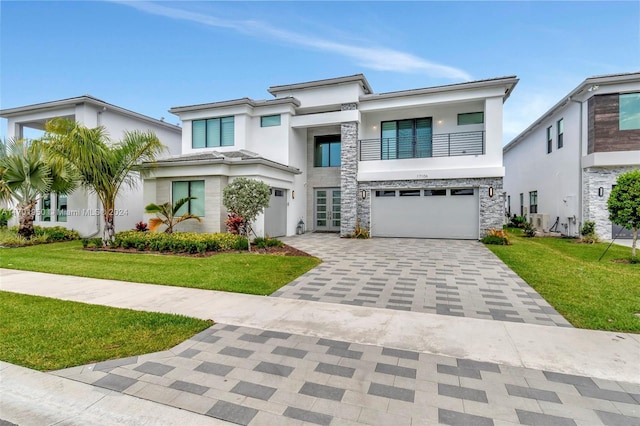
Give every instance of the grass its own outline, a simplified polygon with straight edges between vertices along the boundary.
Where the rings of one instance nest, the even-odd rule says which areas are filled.
[[[176,315],[142,312],[59,300],[0,291],[0,357],[4,361],[42,371],[53,370],[169,349],[212,325],[212,322]]]
[[[319,264],[319,259],[312,257],[278,256],[243,253],[223,253],[208,257],[193,257],[135,253],[120,253],[83,250],[80,241],[67,242],[17,248],[0,248],[0,267],[14,269],[136,282],[263,295],[268,295]]]
[[[486,245],[492,251],[541,295],[575,327],[589,329],[640,333],[640,317],[636,316],[640,311],[640,264],[616,263],[615,260],[630,258],[630,248],[613,245],[601,261],[597,261],[609,244],[604,243],[592,244],[579,244],[570,239],[550,238],[525,238],[510,231],[511,246]]]

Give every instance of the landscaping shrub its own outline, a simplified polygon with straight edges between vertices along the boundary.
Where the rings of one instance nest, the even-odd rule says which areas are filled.
[[[0,235],[0,245],[7,247],[19,247],[40,244],[76,240],[80,239],[80,235],[77,231],[68,229],[60,226],[48,227],[34,226],[34,234],[29,240],[23,237],[18,235],[18,226],[14,226],[7,229],[3,229]]]
[[[524,226],[527,222],[527,220],[525,216],[518,216],[514,215],[511,219],[510,224],[510,226],[518,228],[523,228]]]
[[[595,234],[595,222],[590,221],[586,221],[583,225],[580,230],[580,234],[583,236],[591,235]]]
[[[0,228],[6,228],[9,220],[14,216],[12,209],[0,208]]]
[[[264,249],[270,247],[283,247],[284,244],[280,240],[273,238],[268,238],[270,237],[263,238],[259,237],[254,239],[254,244],[260,249]]]
[[[523,230],[524,236],[531,238],[531,237],[535,237],[537,231],[536,230],[532,223],[526,222],[525,222],[523,226]]]
[[[349,238],[366,239],[370,238],[370,231],[369,227],[363,227],[360,222],[361,221],[357,220],[355,228],[352,234],[348,235]]]
[[[148,250],[162,252],[185,253],[195,254],[210,251],[239,250],[246,250],[247,239],[244,237],[237,235],[225,233],[212,233],[176,232],[171,234],[163,233],[142,232],[132,231],[124,231],[116,234],[112,246],[114,248],[135,249],[139,251]]]
[[[57,242],[77,240],[81,238],[78,232],[74,230],[70,230],[61,226],[47,227],[34,226],[35,237],[36,236],[48,235],[47,242]]]
[[[137,223],[136,222],[135,229],[136,231],[141,232],[145,232],[149,231],[148,224],[142,221],[141,221]]]
[[[511,244],[505,231],[503,230],[491,229],[480,241],[485,244],[502,245],[509,245]]]
[[[228,214],[228,218],[225,220],[225,224],[229,233],[234,234],[239,234],[244,233],[244,229],[245,223],[244,219],[240,216],[236,214]]]

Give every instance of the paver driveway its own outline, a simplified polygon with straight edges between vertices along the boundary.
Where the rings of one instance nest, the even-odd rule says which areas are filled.
[[[570,327],[569,323],[536,292],[481,243],[474,241],[384,238],[375,238],[367,240],[343,239],[334,234],[313,234],[284,238],[284,242],[322,259],[322,264],[275,292],[272,296],[299,299],[458,316],[545,325]]]

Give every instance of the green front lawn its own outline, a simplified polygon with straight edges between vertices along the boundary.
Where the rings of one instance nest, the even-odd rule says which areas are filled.
[[[60,369],[112,359],[121,358],[169,349],[212,325],[212,322],[176,315],[143,312],[93,305],[0,291],[0,360],[30,368],[44,371]]]
[[[244,253],[223,253],[208,257],[193,257],[136,253],[120,253],[83,250],[80,241],[49,244],[17,248],[0,248],[0,267],[14,269],[136,282],[265,295],[270,294],[319,264],[319,259],[312,257],[281,256]]]
[[[591,329],[640,333],[640,318],[635,314],[640,314],[640,264],[616,263],[615,259],[630,259],[631,248],[613,245],[600,262],[598,259],[609,245],[604,243],[594,244],[579,244],[570,239],[548,238],[526,238],[510,233],[511,246],[486,245],[502,260],[540,294],[575,327]]]

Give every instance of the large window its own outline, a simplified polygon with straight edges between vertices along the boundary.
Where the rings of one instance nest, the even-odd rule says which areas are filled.
[[[549,126],[546,131],[547,147],[547,153],[551,153],[552,151],[552,128],[553,127]]]
[[[619,99],[619,130],[633,130],[640,129],[640,93],[631,93],[627,94],[620,94]]]
[[[457,124],[460,125],[481,124],[484,123],[484,112],[473,112],[471,113],[466,113],[458,114],[457,119]]]
[[[416,119],[412,119],[381,122],[381,139],[382,159],[424,158],[432,156],[432,118],[420,118]]]
[[[51,221],[51,194],[49,193],[43,196],[41,201],[41,205],[40,220],[43,221]]]
[[[537,191],[532,191],[529,193],[530,199],[530,206],[529,213],[537,213]]]
[[[561,119],[557,121],[557,148],[559,149],[563,148],[563,140],[564,128],[563,119]]]
[[[179,200],[188,197],[195,197],[195,199],[189,201],[182,206],[177,213],[177,217],[185,213],[190,213],[197,216],[202,217],[205,215],[204,208],[205,203],[204,184],[203,179],[198,181],[176,181],[172,182],[172,204]]]
[[[68,199],[66,195],[62,195],[58,194],[56,201],[56,220],[59,222],[66,222],[67,220]]]
[[[234,117],[222,117],[203,120],[194,120],[192,123],[192,148],[204,148],[230,146],[234,146]]]
[[[341,164],[341,135],[328,135],[326,136],[317,136],[315,139],[315,144],[314,167],[339,167]]]
[[[274,115],[264,116],[261,117],[261,127],[265,127],[280,126],[281,124],[281,117],[278,113],[278,115]]]

